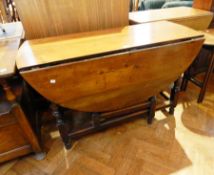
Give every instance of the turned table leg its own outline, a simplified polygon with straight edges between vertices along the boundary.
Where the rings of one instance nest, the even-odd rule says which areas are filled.
[[[70,149],[72,146],[71,140],[69,136],[69,128],[68,124],[66,124],[63,118],[63,113],[60,109],[58,105],[52,104],[51,107],[52,111],[52,115],[56,118],[56,124],[60,133],[60,135],[64,143],[66,149]]]
[[[169,112],[172,116],[174,114],[174,110],[177,105],[178,101],[179,94],[180,90],[180,78],[178,79],[174,82],[174,85],[172,89],[171,88],[170,103],[170,107]]]
[[[181,88],[180,90],[182,91],[186,91],[188,84],[189,78],[188,80],[189,76],[188,73],[189,75],[188,71],[190,70],[187,70],[184,74],[182,79]]]
[[[152,124],[155,114],[156,106],[156,97],[154,96],[149,99],[150,103],[149,114],[148,115],[148,119],[147,120],[148,124]]]

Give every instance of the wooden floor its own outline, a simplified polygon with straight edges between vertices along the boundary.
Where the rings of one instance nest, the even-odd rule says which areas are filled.
[[[188,91],[181,94],[180,102],[175,112],[175,116],[170,116],[165,112],[157,112],[155,122],[151,126],[147,125],[146,120],[142,119],[96,134],[83,138],[76,142],[72,150],[66,151],[63,147],[63,145],[59,138],[59,134],[52,125],[46,126],[44,131],[45,137],[45,147],[49,149],[45,160],[39,161],[35,160],[33,155],[28,156],[7,163],[0,166],[0,175],[91,175],[166,175],[170,174],[175,175],[214,175],[214,76],[213,74],[209,84],[207,95],[203,104],[197,104],[196,99],[199,89],[193,85],[189,86]]]

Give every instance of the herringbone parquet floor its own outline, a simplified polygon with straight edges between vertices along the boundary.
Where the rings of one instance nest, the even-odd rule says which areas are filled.
[[[141,119],[95,134],[82,138],[76,142],[72,150],[67,151],[64,149],[58,133],[54,125],[47,125],[44,131],[45,139],[45,147],[48,151],[45,160],[39,161],[35,160],[33,155],[27,156],[4,164],[0,166],[0,175],[170,175],[214,175],[214,75],[210,81],[206,98],[203,104],[197,104],[196,100],[199,88],[190,85],[186,93],[181,93],[180,101],[174,116],[170,116],[165,112],[157,112],[155,121],[151,126],[147,125],[146,120]]]

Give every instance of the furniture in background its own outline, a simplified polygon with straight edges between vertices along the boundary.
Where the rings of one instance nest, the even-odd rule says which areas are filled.
[[[136,24],[153,22],[165,20],[173,22],[179,24],[198,30],[203,30],[207,29],[211,22],[213,17],[213,13],[206,11],[198,9],[196,9],[188,7],[176,7],[174,8],[165,9],[151,10],[145,11],[133,12],[129,13],[129,16],[130,24]]]
[[[14,76],[16,71],[15,66],[15,58],[19,47],[23,32],[22,24],[19,22],[14,23],[10,23],[1,25],[5,29],[5,33],[0,33],[0,141],[0,163],[21,156],[31,153],[31,152],[40,153],[41,149],[38,141],[22,109],[18,99],[21,93],[20,82]]]
[[[5,20],[6,19],[8,18],[7,15],[5,6],[4,1],[0,1],[0,12],[1,22],[2,24]]]
[[[17,9],[25,30],[27,39],[33,39],[59,35],[63,35],[72,33],[76,33],[99,30],[124,26],[128,25],[128,18],[129,6],[130,0],[102,0],[102,4],[99,0],[66,0],[62,1],[56,0],[31,0],[31,4],[26,0],[15,0],[16,6]]]
[[[183,79],[181,90],[186,90],[188,82],[189,81],[201,88],[200,93],[198,99],[198,103],[204,102],[203,101],[205,96],[207,85],[209,79],[211,74],[213,73],[214,67],[214,29],[209,29],[211,30],[204,31],[203,34],[205,35],[205,39],[206,39],[204,43],[203,48],[201,52],[206,52],[201,54],[203,54],[203,60],[200,54],[199,55],[197,58],[191,65],[185,73]],[[205,73],[205,75],[202,81],[198,80],[196,76],[203,73]]]
[[[13,0],[1,0],[0,3],[0,19],[2,23],[7,23],[12,22],[19,21],[19,17],[17,12],[16,9],[15,4]]]
[[[196,8],[205,10],[209,11],[213,11],[213,9],[214,1],[212,0],[194,0],[193,7]]]
[[[130,0],[130,12],[133,11],[137,11],[138,9],[139,0]]]
[[[214,12],[214,0],[194,0],[193,7],[195,8],[209,11]],[[214,19],[212,19],[212,21],[210,25],[210,28],[214,27]]]

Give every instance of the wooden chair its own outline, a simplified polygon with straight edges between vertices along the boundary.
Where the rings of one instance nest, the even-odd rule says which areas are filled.
[[[202,49],[201,54],[199,54],[197,58],[184,74],[181,90],[185,91],[187,87],[188,83],[189,80],[201,89],[199,95],[198,99],[198,103],[199,103],[203,102],[205,95],[208,81],[214,69],[214,29],[211,29],[204,32],[205,36],[206,39]],[[200,81],[195,77],[198,75],[202,73],[205,73],[205,75],[202,81]]]
[[[185,73],[183,79],[181,90],[185,91],[187,87],[188,83],[189,80],[201,89],[199,95],[198,99],[198,103],[202,103],[204,99],[206,91],[207,84],[210,76],[213,71],[213,58],[213,50],[214,42],[213,38],[214,34],[214,30],[212,29],[205,32],[202,32],[206,35],[206,40],[200,53],[192,64]],[[200,9],[214,12],[214,0],[194,0],[193,7],[196,8]],[[205,78],[201,81],[200,81],[195,77],[198,75],[203,73],[205,73]],[[211,28],[213,25],[213,19],[210,25]]]

